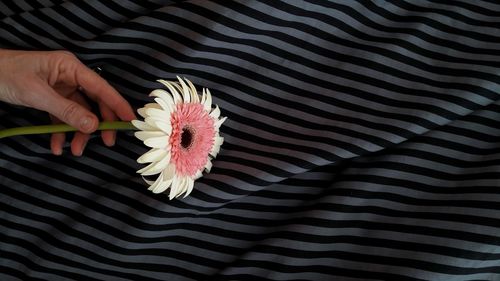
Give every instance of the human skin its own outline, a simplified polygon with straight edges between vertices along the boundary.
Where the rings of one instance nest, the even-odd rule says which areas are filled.
[[[71,142],[71,153],[76,156],[81,156],[91,134],[97,129],[99,121],[96,115],[90,111],[90,106],[85,97],[97,104],[103,121],[114,121],[119,119],[125,121],[136,119],[134,112],[128,102],[110,85],[96,73],[87,67],[72,53],[65,51],[34,51],[0,50],[0,101],[32,108],[48,112],[53,123],[65,123],[77,129]],[[58,155],[62,154],[66,136],[62,133],[56,133],[51,136],[51,149],[53,154]],[[116,131],[103,131],[101,135],[103,142],[108,146],[114,145],[116,138]]]

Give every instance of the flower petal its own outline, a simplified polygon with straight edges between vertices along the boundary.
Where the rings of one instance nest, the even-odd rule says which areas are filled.
[[[173,99],[171,97],[170,99],[172,100],[172,104],[169,104],[169,101],[165,101],[164,99],[160,98],[156,98],[153,100],[158,103],[167,114],[172,114],[170,113],[174,111]]]
[[[211,94],[209,90],[210,89],[206,89],[206,95],[205,102],[204,100],[203,106],[205,110],[205,111],[210,112],[212,104],[212,99]]]
[[[170,138],[168,136],[162,135],[164,136],[155,137],[144,140],[144,144],[149,147],[154,148],[164,148],[168,147]],[[164,134],[163,131],[162,134]]]
[[[215,107],[209,115],[214,119],[217,120],[219,118],[220,114],[220,110],[217,104]]]
[[[191,90],[190,89],[191,97],[191,101],[195,103],[199,103],[200,102],[199,99],[198,90],[197,92],[196,88],[190,80],[186,79],[186,81],[189,86]]]
[[[149,185],[151,186],[152,185],[156,182],[157,179],[154,181],[147,180],[144,176],[142,176],[143,180]]]
[[[162,158],[166,156],[167,153],[168,152],[163,149],[158,149],[154,148],[156,149],[152,149],[141,156],[137,159],[137,162],[140,163],[146,163],[158,161]]]
[[[180,177],[178,186],[175,193],[172,195],[176,198],[180,196],[186,189],[187,188],[187,184],[186,177]]]
[[[133,126],[140,130],[147,131],[155,130],[157,129],[153,127],[142,121],[136,120],[132,120],[131,122]]]
[[[162,84],[168,88],[172,85],[170,85],[171,83],[170,81],[162,80],[164,79],[160,79],[156,80],[156,81]]]
[[[185,194],[183,197],[184,198],[188,196],[192,191],[194,187],[194,180],[190,178],[188,178],[187,181],[187,186],[185,192],[184,190]]]
[[[170,152],[168,152],[165,157],[159,160],[161,161],[151,163],[151,164],[137,172],[141,171],[140,173],[144,176],[152,175],[157,174],[164,170],[168,165],[170,161]]]
[[[175,175],[176,170],[175,168],[175,164],[171,163],[164,169],[163,173],[165,180],[173,180],[173,179]]]
[[[169,120],[170,118],[170,113],[163,110],[164,109],[151,108],[147,108],[146,111],[146,115],[147,113],[148,117],[152,117],[160,120],[165,119]]]
[[[137,137],[137,138],[143,141],[144,141],[150,138],[160,137],[161,136],[165,136],[165,134],[161,131],[138,131],[133,134]]]
[[[154,163],[151,163],[145,167],[144,167],[141,169],[135,172],[138,173],[144,176],[147,175],[152,175],[156,173],[147,174],[143,174],[148,171],[157,164],[155,163],[157,162],[152,162]],[[157,174],[161,172],[157,172],[156,174]]]
[[[183,92],[182,88],[178,82],[176,80],[175,82],[171,82],[171,84],[177,91],[180,94],[181,98],[183,94],[181,93]]]
[[[172,96],[175,104],[182,102],[182,99],[179,93],[176,89],[178,87],[174,86],[175,84],[168,81],[162,80],[156,80],[166,86],[169,89]]]
[[[146,124],[155,128],[155,130],[159,131],[160,129],[157,127],[156,122],[159,121],[163,121],[163,118],[148,117],[143,120],[147,123]]]
[[[202,95],[200,103],[203,105],[205,101],[206,97],[206,88],[203,88],[202,91]]]
[[[170,190],[169,199],[171,200],[176,197],[177,193],[177,189],[178,191],[180,189],[180,185],[181,183],[180,178],[176,175],[175,175],[172,180],[171,188]]]
[[[186,84],[183,79],[181,79],[178,75],[177,78],[178,79],[180,84],[182,87],[182,94],[184,103],[190,103],[191,101],[191,96],[189,87]]]
[[[138,113],[141,117],[146,118],[147,116],[146,111],[145,113],[146,109],[147,108],[142,107],[144,108],[139,108],[137,111]]]
[[[189,190],[191,184],[194,184],[194,182],[190,177],[186,176],[185,176],[181,178],[181,183],[178,190],[177,191],[175,196],[176,198],[180,196]],[[192,190],[192,185],[191,188]]]
[[[154,193],[160,193],[164,192],[167,188],[169,188],[172,182],[172,180],[165,180],[165,178],[162,178],[161,182],[151,191]]]
[[[155,121],[155,125],[166,134],[169,135],[170,135],[172,131],[172,127],[171,123],[162,121]]]
[[[224,117],[220,119],[215,122],[214,126],[215,130],[219,130],[219,129],[223,122],[227,120],[227,117]]]
[[[212,167],[212,164],[210,160],[209,159],[204,167],[207,173],[209,173]]]
[[[144,118],[148,117],[148,114],[146,112],[147,109],[151,108],[155,108],[159,109],[162,107],[156,103],[147,103],[149,104],[145,104],[143,108],[139,108],[137,111],[141,117],[142,116]]]
[[[151,96],[157,97],[159,100],[163,101],[166,106],[171,110],[169,110],[170,112],[173,110],[174,106],[174,102],[171,94],[166,91],[162,89],[156,89],[150,93],[150,97]],[[160,106],[164,107],[156,98],[155,100]],[[167,109],[165,108],[164,108],[165,110]]]
[[[217,136],[214,138],[214,142],[211,152],[210,150],[210,155],[213,155],[211,156],[216,157],[220,150],[220,147],[224,141],[224,138],[219,136]]]
[[[162,175],[160,174],[155,181],[148,181],[146,182],[151,183],[148,189],[149,190],[151,191],[155,189],[158,184],[162,181]]]

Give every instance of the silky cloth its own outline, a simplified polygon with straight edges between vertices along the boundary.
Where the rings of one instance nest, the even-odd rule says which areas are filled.
[[[0,280],[382,280],[500,280],[500,6],[497,1],[317,1],[313,0],[281,1],[57,1],[0,1],[0,47],[23,50],[69,50],[91,68],[100,67],[105,78],[136,108],[152,101],[148,92],[162,86],[156,79],[176,80],[176,76],[189,78],[196,86],[209,88],[227,120],[220,129],[225,141],[210,173],[198,180],[189,198],[169,200],[167,194],[152,194],[136,171],[142,167],[135,160],[148,149],[129,132],[119,132],[116,147],[105,147],[97,134],[93,135],[82,157],[72,157],[67,146],[63,156],[51,156],[48,135],[21,136],[0,140]],[[48,124],[46,113],[1,103],[1,128]]]

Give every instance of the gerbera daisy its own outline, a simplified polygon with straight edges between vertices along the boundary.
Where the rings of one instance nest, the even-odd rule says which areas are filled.
[[[151,163],[138,171],[150,186],[149,190],[155,193],[160,193],[170,188],[169,198],[172,199],[181,195],[185,197],[191,193],[195,180],[201,177],[203,171],[209,172],[212,166],[211,161],[218,153],[223,140],[219,133],[219,129],[226,117],[221,118],[218,106],[212,107],[212,98],[209,90],[204,88],[200,97],[194,85],[187,79],[178,78],[178,82],[159,80],[168,90],[158,89],[151,91],[150,96],[155,97],[155,103],[150,103],[139,109],[138,113],[143,117],[144,121],[135,120],[131,123],[140,130],[134,135],[145,143],[144,144],[152,149],[136,159],[138,163]],[[144,176],[160,175],[153,181],[147,180]]]

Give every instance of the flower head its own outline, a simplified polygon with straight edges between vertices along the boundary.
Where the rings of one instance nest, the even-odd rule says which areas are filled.
[[[190,80],[178,78],[178,82],[159,80],[167,89],[155,89],[149,95],[155,98],[155,103],[150,103],[139,109],[138,113],[143,117],[145,121],[133,120],[132,124],[139,129],[134,135],[145,143],[144,144],[152,149],[136,159],[138,163],[151,163],[137,172],[144,176],[158,175],[155,181],[145,180],[150,186],[149,190],[155,193],[160,193],[170,188],[169,198],[172,199],[185,193],[184,197],[190,194],[194,186],[194,181],[202,176],[203,171],[209,172],[212,166],[211,159],[216,157],[224,140],[219,134],[219,129],[226,117],[221,118],[218,106],[212,107],[212,98],[209,90],[204,88],[201,97]]]

